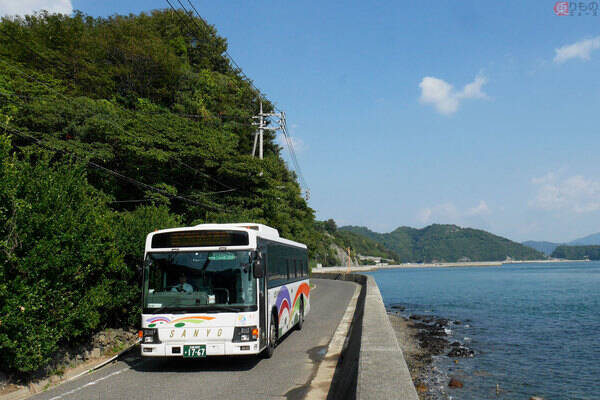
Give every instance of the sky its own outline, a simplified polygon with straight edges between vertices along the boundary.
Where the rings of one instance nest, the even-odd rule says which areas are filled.
[[[432,223],[449,223],[483,229],[516,241],[533,240],[567,241],[600,231],[600,18],[600,1],[584,2],[588,10],[570,9],[573,15],[559,16],[560,6],[553,1],[460,1],[401,2],[397,1],[215,1],[192,0],[201,15],[228,40],[229,53],[268,98],[285,111],[299,162],[310,190],[310,204],[319,219],[333,218],[339,225],[362,225],[379,232],[388,232],[400,226],[423,227]],[[166,1],[0,0],[0,14],[27,13],[41,8],[66,13],[76,9],[93,16],[135,13],[170,7]]]

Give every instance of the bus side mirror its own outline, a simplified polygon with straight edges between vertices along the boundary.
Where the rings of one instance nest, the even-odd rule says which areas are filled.
[[[253,274],[254,278],[260,278],[264,277],[264,271],[262,262],[262,258],[259,256],[255,259],[253,269]]]

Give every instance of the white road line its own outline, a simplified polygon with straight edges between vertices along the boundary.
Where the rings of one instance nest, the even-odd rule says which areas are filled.
[[[103,377],[96,380],[90,382],[77,388],[73,389],[62,394],[51,398],[51,399],[48,400],[57,400],[80,391],[88,387],[96,384],[111,377],[118,375],[127,370],[130,370],[130,367],[125,367],[123,368]]]

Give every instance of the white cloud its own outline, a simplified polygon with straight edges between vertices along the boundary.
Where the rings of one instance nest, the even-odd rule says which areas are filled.
[[[465,99],[485,99],[488,97],[482,90],[483,85],[487,84],[487,80],[483,75],[479,74],[475,78],[473,82],[467,84],[458,92],[454,90],[452,85],[439,78],[431,77],[424,77],[419,85],[421,89],[421,95],[420,99],[421,103],[433,105],[441,114],[450,115],[457,111],[461,101]]]
[[[430,221],[432,216],[433,212],[431,208],[422,208],[417,214],[417,219],[422,223],[426,223]]]
[[[457,94],[457,97],[460,99],[466,98],[467,99],[486,99],[487,95],[482,91],[482,86],[487,83],[487,79],[483,75],[478,75],[473,82],[469,83],[465,85],[462,91]]]
[[[45,10],[51,13],[71,14],[73,10],[72,4],[70,0],[18,0],[20,1],[12,0],[0,0],[0,16],[30,15],[37,11]]]
[[[551,172],[541,177],[532,179],[531,183],[538,188],[534,199],[529,202],[530,207],[548,211],[559,210],[573,212],[579,214],[592,212],[600,210],[600,180],[596,180],[585,177],[581,175],[576,175],[564,178],[560,174],[556,174]]]
[[[480,200],[479,204],[476,206],[472,208],[470,208],[466,211],[465,215],[470,216],[475,216],[489,214],[490,210],[487,204],[484,200]]]
[[[590,60],[590,55],[593,50],[600,48],[600,36],[594,38],[582,40],[578,42],[555,49],[554,63],[563,63],[571,59],[575,58],[579,58],[584,61]]]
[[[466,222],[471,223],[475,220],[471,217],[477,217],[491,213],[490,208],[484,200],[480,200],[477,206],[460,211],[452,202],[447,202],[430,207],[422,208],[417,214],[417,220],[423,224],[436,223],[451,223],[462,224]]]

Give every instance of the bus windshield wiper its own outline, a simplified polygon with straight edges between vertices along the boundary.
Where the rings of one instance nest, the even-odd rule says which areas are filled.
[[[205,308],[207,309],[202,309],[202,312],[210,312],[225,311],[240,312],[240,308],[238,307],[229,306],[221,305],[211,305],[207,307]]]
[[[174,305],[168,305],[164,306],[152,311],[151,314],[159,314],[169,308],[176,308],[172,306]],[[173,310],[167,312],[170,314],[176,314],[185,313],[186,311],[180,309],[178,310]]]

